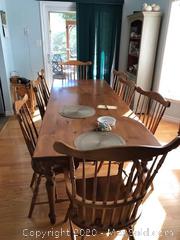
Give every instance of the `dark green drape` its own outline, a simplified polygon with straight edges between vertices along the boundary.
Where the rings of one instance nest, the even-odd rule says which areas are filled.
[[[91,4],[77,3],[77,27],[78,59],[82,61],[92,61],[93,65],[89,77],[93,79],[104,79],[108,82],[110,82],[110,76],[113,63],[115,68],[119,67],[118,66],[119,55],[120,37],[121,28],[122,10],[122,5],[118,5],[96,4]]]

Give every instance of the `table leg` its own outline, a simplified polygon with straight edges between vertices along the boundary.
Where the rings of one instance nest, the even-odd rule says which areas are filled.
[[[46,187],[49,203],[49,216],[51,224],[55,224],[56,223],[55,206],[55,176],[53,171],[51,171],[47,173],[45,177],[46,177]]]

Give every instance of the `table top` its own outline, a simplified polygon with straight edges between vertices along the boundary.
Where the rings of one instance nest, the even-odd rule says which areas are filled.
[[[108,84],[108,83],[102,80],[81,80],[77,81],[59,80],[54,80],[50,96],[45,115],[43,119],[36,148],[33,157],[33,159],[45,157],[49,157],[53,158],[59,156],[53,149],[53,145],[55,141],[60,141],[74,147],[74,140],[81,134],[89,131],[93,131],[96,127],[98,117],[103,116],[112,116],[116,118],[116,126],[112,128],[112,132],[118,134],[125,140],[127,145],[159,145],[159,143],[156,139],[142,124],[135,120],[127,117],[131,114],[131,111],[124,101],[122,101],[120,97],[116,95]],[[96,111],[95,115],[93,116],[81,119],[74,119],[63,117],[58,113],[63,110],[64,105],[77,105],[85,105],[93,107]],[[102,109],[97,106],[101,105],[107,106],[116,106],[118,109]]]

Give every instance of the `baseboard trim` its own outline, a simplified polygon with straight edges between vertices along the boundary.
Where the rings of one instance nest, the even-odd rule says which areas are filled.
[[[7,116],[12,116],[13,114],[13,112],[11,111],[6,111],[5,114]]]
[[[178,118],[173,117],[168,115],[164,115],[163,118],[163,119],[171,122],[178,123],[180,122],[180,119]]]

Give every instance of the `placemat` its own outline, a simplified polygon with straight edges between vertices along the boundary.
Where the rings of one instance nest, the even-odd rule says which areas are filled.
[[[126,143],[124,139],[122,137],[110,132],[87,132],[80,135],[75,139],[74,143],[77,149],[82,150],[90,150],[94,149],[110,147],[115,146],[125,145]]]
[[[61,112],[60,110],[60,115],[64,117],[71,118],[76,118],[74,119],[81,118],[85,118],[93,116],[95,113],[95,109],[91,107],[82,105],[64,105],[64,106],[62,110]]]

